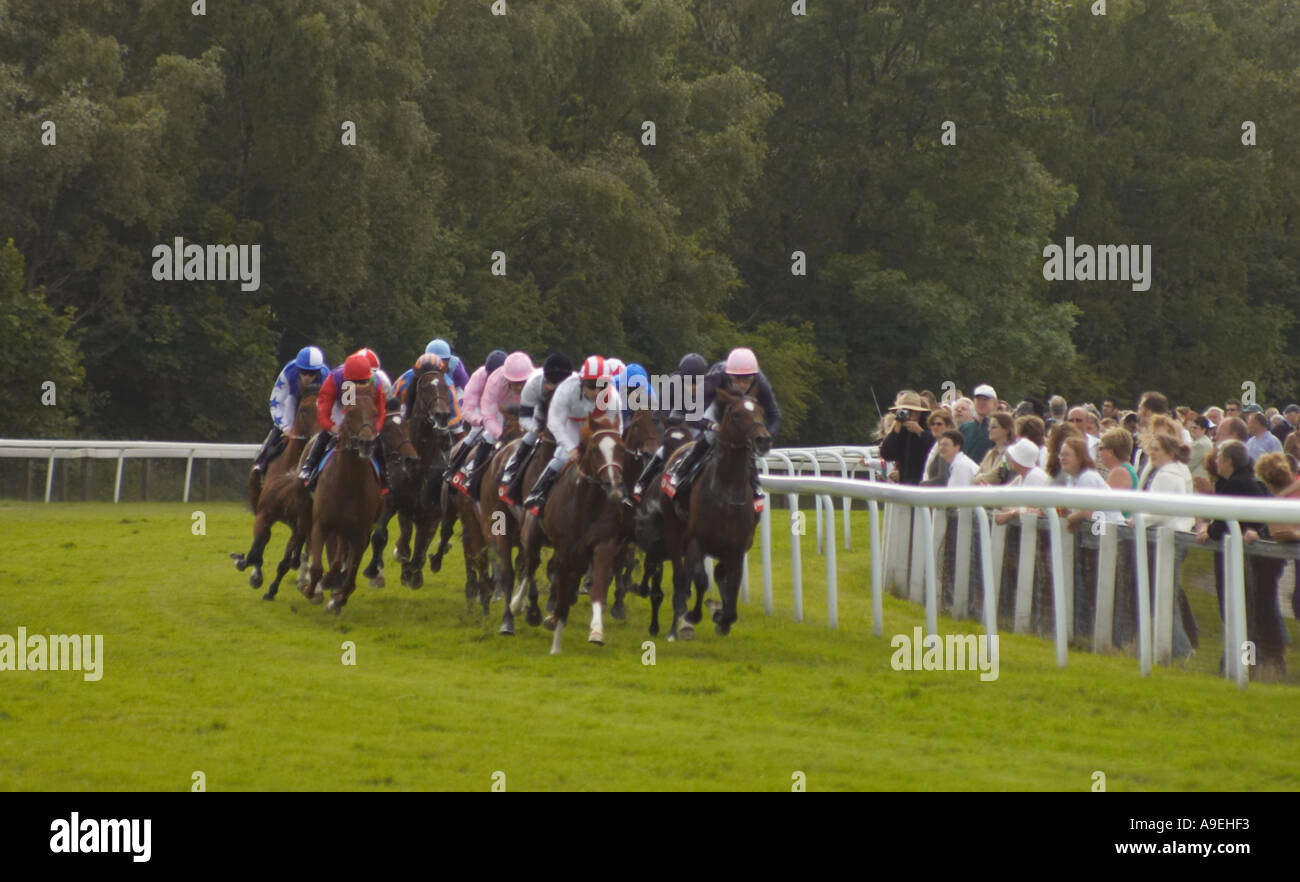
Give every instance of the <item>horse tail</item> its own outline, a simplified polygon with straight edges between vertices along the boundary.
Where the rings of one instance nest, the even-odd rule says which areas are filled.
[[[659,497],[648,500],[641,510],[636,513],[635,520],[635,541],[649,554],[663,555],[666,550],[663,525],[663,519]]]

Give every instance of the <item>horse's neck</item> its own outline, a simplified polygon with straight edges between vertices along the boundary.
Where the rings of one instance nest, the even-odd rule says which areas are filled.
[[[297,470],[297,464],[306,443],[305,439],[295,434],[289,441],[280,457],[276,461],[276,473],[289,473]]]
[[[715,443],[711,454],[714,464],[715,475],[718,480],[728,486],[742,482],[748,482],[748,453],[745,447],[737,446],[719,437]]]

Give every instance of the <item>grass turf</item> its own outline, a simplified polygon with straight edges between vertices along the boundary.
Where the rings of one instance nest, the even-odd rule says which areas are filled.
[[[488,618],[465,609],[460,546],[418,593],[399,586],[390,561],[388,589],[359,588],[339,618],[305,602],[288,576],[278,600],[264,603],[227,556],[248,546],[252,517],[239,504],[0,504],[0,632],[104,634],[103,680],[86,683],[79,672],[0,672],[0,790],[185,790],[200,770],[210,790],[489,789],[500,770],[509,790],[789,790],[794,772],[804,772],[809,790],[1088,790],[1095,770],[1106,773],[1108,790],[1293,790],[1300,786],[1300,761],[1292,743],[1300,713],[1295,672],[1282,684],[1253,684],[1245,693],[1214,675],[1221,638],[1213,594],[1190,591],[1202,634],[1202,651],[1187,664],[1141,678],[1133,655],[1071,652],[1067,669],[1056,667],[1051,640],[1003,634],[999,680],[981,683],[976,672],[899,672],[892,669],[890,637],[924,623],[924,609],[886,595],[883,637],[871,636],[867,515],[854,512],[853,551],[839,550],[839,629],[825,627],[825,566],[810,535],[803,538],[805,622],[793,622],[787,532],[774,526],[775,616],[763,615],[758,548],[751,553],[751,596],[730,636],[720,639],[705,622],[694,642],[655,641],[656,665],[642,665],[649,601],[629,596],[627,622],[606,618],[607,646],[585,643],[590,606],[584,598],[571,616],[562,656],[549,656],[550,633],[518,622],[518,637],[498,637],[499,602]],[[943,618],[940,631],[979,633],[976,624]],[[278,559],[287,530],[278,525],[266,558]],[[191,512],[205,511],[206,535],[191,534]],[[356,666],[342,665],[343,641],[355,642]],[[1193,552],[1186,566],[1190,578],[1207,565]]]

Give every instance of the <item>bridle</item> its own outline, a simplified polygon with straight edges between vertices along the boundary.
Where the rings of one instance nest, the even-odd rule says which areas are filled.
[[[617,484],[621,478],[622,464],[617,457],[613,457],[610,461],[603,464],[598,468],[594,476],[588,475],[582,471],[580,462],[578,474],[579,480],[589,483],[599,484],[602,474],[606,469],[615,468],[619,469],[619,476],[612,482]],[[592,432],[588,439],[588,450],[596,447],[597,440],[603,436],[612,437],[618,445],[622,443],[621,433],[616,429],[608,428]]]

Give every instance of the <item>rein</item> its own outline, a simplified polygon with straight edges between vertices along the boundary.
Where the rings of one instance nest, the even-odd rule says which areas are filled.
[[[605,469],[614,468],[621,468],[622,464],[616,458],[612,461],[605,463],[598,468],[595,476],[588,475],[582,471],[582,465],[579,461],[578,476],[579,481],[595,484],[599,484],[601,475]],[[588,441],[589,446],[598,438],[603,435],[613,436],[617,442],[622,443],[621,433],[614,429],[602,429],[591,434]]]

